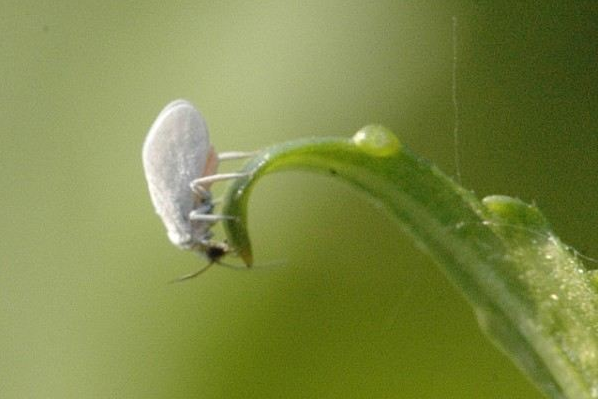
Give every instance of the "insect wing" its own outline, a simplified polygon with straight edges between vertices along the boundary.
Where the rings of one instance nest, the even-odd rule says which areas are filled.
[[[151,198],[156,211],[161,218],[167,230],[168,236],[172,243],[182,248],[188,248],[194,245],[194,230],[188,218],[189,214],[197,205],[198,199],[190,187],[190,181],[202,176],[206,166],[210,147],[207,125],[198,110],[190,103],[184,100],[176,100],[167,105],[159,115],[149,131],[143,146],[143,164]]]

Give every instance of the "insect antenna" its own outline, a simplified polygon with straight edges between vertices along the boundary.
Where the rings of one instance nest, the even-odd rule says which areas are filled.
[[[214,264],[216,260],[210,260],[208,264],[202,268],[195,272],[184,275],[169,282],[170,284],[179,283],[196,277],[205,272]]]

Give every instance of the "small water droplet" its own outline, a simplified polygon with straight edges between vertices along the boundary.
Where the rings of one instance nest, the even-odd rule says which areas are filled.
[[[401,149],[401,144],[397,136],[387,128],[379,125],[369,125],[359,130],[352,138],[353,143],[363,151],[373,156],[380,157],[387,157],[397,153]]]

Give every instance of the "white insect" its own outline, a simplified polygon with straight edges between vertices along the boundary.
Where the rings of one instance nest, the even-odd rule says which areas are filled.
[[[210,185],[215,182],[243,177],[246,173],[217,174],[218,161],[245,158],[255,154],[254,152],[229,152],[216,154],[209,140],[207,125],[198,110],[187,100],[175,100],[164,108],[151,127],[143,145],[143,164],[151,198],[156,211],[166,228],[169,239],[173,244],[182,249],[194,250],[206,256],[209,261],[208,265],[197,272],[181,277],[178,281],[196,277],[231,250],[226,243],[213,241],[211,227],[218,221],[235,217],[212,213],[214,208]]]

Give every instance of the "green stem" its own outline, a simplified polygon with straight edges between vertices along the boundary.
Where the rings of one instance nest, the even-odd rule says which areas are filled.
[[[269,173],[293,169],[307,169],[339,177],[369,194],[372,201],[387,208],[396,220],[433,258],[472,304],[482,328],[544,392],[553,397],[597,397],[597,297],[596,272],[587,271],[571,249],[560,242],[537,209],[518,200],[502,196],[487,197],[482,203],[470,192],[466,191],[432,165],[414,155],[399,143],[398,138],[381,126],[368,126],[350,140],[343,138],[302,139],[273,146],[265,150],[245,166],[244,170],[253,174],[233,182],[225,199],[224,212],[239,219],[225,221],[225,227],[230,243],[249,267],[253,263],[251,246],[247,230],[247,205],[252,186],[262,176]]]

